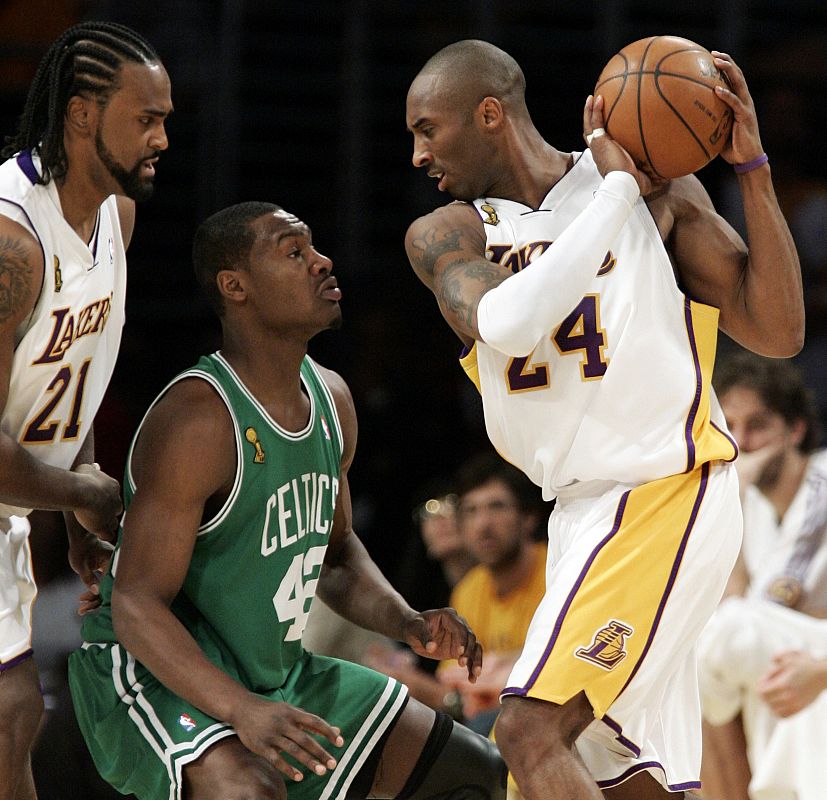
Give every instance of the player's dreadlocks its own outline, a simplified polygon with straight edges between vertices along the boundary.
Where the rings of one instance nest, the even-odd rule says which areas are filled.
[[[74,96],[94,96],[101,107],[105,106],[111,94],[119,87],[118,76],[124,62],[151,63],[160,60],[151,45],[136,32],[123,25],[107,22],[84,22],[69,28],[51,46],[41,61],[30,89],[16,136],[8,137],[1,155],[6,158],[21,150],[36,148],[41,160],[40,183],[47,184],[51,177],[60,178],[66,174],[67,159],[63,141],[64,117],[69,99]]]

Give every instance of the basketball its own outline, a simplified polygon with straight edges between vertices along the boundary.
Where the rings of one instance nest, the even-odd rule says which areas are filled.
[[[732,111],[714,92],[716,86],[727,86],[725,77],[714,64],[711,54],[701,46],[687,39],[671,36],[655,36],[632,42],[612,57],[598,78],[594,94],[603,96],[605,129],[632,157],[636,164],[663,178],[675,178],[695,172],[717,156],[729,139],[732,122]]]

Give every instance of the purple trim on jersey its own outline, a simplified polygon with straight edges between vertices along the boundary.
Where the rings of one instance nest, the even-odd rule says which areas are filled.
[[[464,357],[468,356],[473,348],[473,345],[470,349],[468,346],[463,346],[463,347],[460,353],[459,359],[466,358]]]
[[[89,246],[93,261],[93,267],[97,262],[97,251],[99,238],[101,227],[101,209],[99,208],[97,213],[94,232],[93,233],[92,240]]]
[[[695,445],[692,434],[695,418],[699,407],[702,389],[702,377],[695,339],[691,310],[691,301],[685,297],[685,319],[689,341],[692,352],[696,378],[696,386],[695,395],[687,419],[685,430],[685,436],[687,447],[687,463],[686,472],[691,472],[695,466]]]
[[[6,662],[0,662],[0,673],[8,670],[14,667],[33,656],[33,651],[30,647],[28,650]]]
[[[705,493],[709,475],[710,465],[707,461],[701,466],[702,473],[699,487],[695,502],[675,557],[672,568],[646,643],[636,664],[618,695],[622,693],[633,679],[643,662],[653,641],[670,594],[675,582],[686,547]]]
[[[636,758],[639,758],[641,754],[641,750],[639,746],[623,735],[621,725],[607,715],[604,715],[601,719],[608,727],[616,733],[616,740],[621,744],[632,752]]]
[[[31,152],[30,150],[24,150],[19,153],[16,159],[18,165],[27,178],[32,184],[36,184],[40,177],[33,162]]]
[[[630,767],[619,776],[611,779],[596,781],[599,788],[603,789],[617,786],[638,772],[652,768],[657,768],[666,776],[666,771],[660,763],[655,761],[648,761],[637,764]],[[685,783],[675,784],[667,784],[668,789],[674,792],[701,788],[701,781],[690,781]]]
[[[569,594],[558,616],[548,644],[545,649],[543,654],[525,686],[522,690],[509,688],[503,690],[503,694],[525,694],[533,686],[549,657],[559,635],[565,617],[574,599],[592,564],[601,550],[613,537],[619,530],[630,491],[626,491],[620,499],[612,529],[594,549],[590,555]]]
[[[714,421],[710,420],[710,425],[729,441],[733,447],[734,451],[734,456],[730,459],[726,459],[727,463],[730,463],[736,460],[739,454],[739,449],[737,443],[732,436],[718,426]]]

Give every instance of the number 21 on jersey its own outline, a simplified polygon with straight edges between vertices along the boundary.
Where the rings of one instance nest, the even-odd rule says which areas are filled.
[[[588,381],[601,379],[606,371],[609,361],[603,354],[607,343],[605,330],[601,328],[599,294],[587,294],[567,317],[563,321],[551,337],[560,355],[581,354],[580,368],[582,380]],[[551,377],[548,362],[532,363],[530,355],[526,357],[514,357],[509,360],[505,375],[509,394],[546,389],[551,385]]]

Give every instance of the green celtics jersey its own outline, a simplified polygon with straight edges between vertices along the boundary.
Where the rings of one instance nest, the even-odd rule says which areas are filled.
[[[307,356],[301,365],[301,380],[311,406],[308,424],[298,432],[285,431],[265,411],[220,353],[203,357],[195,367],[179,375],[169,386],[183,379],[199,378],[209,382],[225,403],[233,420],[237,461],[235,481],[229,497],[217,514],[199,528],[189,570],[172,610],[213,662],[256,692],[280,686],[302,654],[301,640],[331,531],[338,492],[343,439],[333,399],[314,362]],[[115,640],[111,622],[111,590],[117,574],[117,551],[111,573],[101,583],[102,608],[84,619],[83,636],[87,642],[110,642]],[[125,516],[136,488],[132,476],[130,451],[124,483]]]

